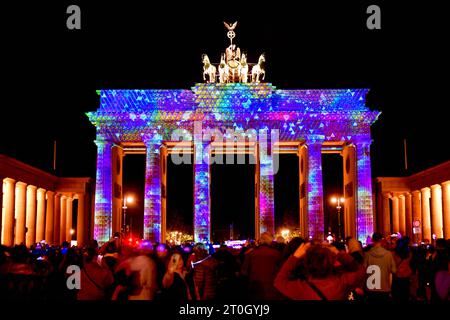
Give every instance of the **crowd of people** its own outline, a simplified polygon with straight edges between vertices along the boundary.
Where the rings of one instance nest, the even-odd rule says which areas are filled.
[[[439,238],[431,245],[411,244],[408,237],[385,237],[375,232],[365,247],[358,241],[350,237],[342,241],[330,243],[307,240],[297,237],[287,242],[282,239],[274,240],[270,233],[263,233],[258,242],[248,241],[240,250],[223,244],[216,248],[206,243],[176,245],[158,244],[143,246],[132,246],[124,242],[119,234],[100,247],[95,240],[82,248],[63,243],[59,247],[37,242],[31,249],[19,244],[13,247],[0,246],[0,298],[14,299],[73,300],[155,300],[185,303],[192,301],[231,300],[384,300],[405,301],[412,300],[449,301],[450,277],[449,265],[450,241]],[[78,282],[79,286],[68,285]]]

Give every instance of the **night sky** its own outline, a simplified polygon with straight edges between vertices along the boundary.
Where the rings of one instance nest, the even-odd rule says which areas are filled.
[[[266,55],[266,79],[279,88],[371,88],[367,101],[369,108],[383,112],[372,131],[373,143],[371,148],[373,176],[397,176],[408,175],[450,159],[448,141],[447,92],[449,57],[446,11],[437,4],[417,6],[408,1],[392,1],[388,3],[377,1],[302,1],[294,5],[290,2],[276,1],[269,5],[258,2],[222,2],[220,7],[213,6],[212,2],[175,4],[171,2],[156,5],[152,2],[70,1],[41,1],[28,4],[23,3],[2,5],[4,27],[2,34],[2,97],[0,119],[0,152],[52,173],[53,141],[57,140],[57,176],[95,176],[96,147],[94,143],[95,129],[83,113],[97,109],[99,102],[95,89],[126,88],[143,88],[186,89],[201,81],[202,70],[201,55],[206,52],[215,63],[229,42],[222,21],[239,21],[235,43],[248,54],[248,61],[255,61],[263,51]],[[246,185],[252,174],[252,167],[212,171],[218,180],[225,176],[220,184],[212,187],[216,194],[233,194],[235,204],[247,203]],[[144,159],[126,160],[125,170],[130,170],[125,178],[125,188],[138,192],[143,180],[139,175]],[[66,28],[66,7],[71,4],[79,4],[82,12],[82,30],[72,32]],[[382,30],[366,29],[366,7],[371,4],[379,4],[382,12]],[[175,168],[173,172],[173,194],[188,187],[190,168]],[[175,196],[174,203],[181,203],[171,211],[188,211],[189,197]],[[294,191],[278,192],[286,204],[285,212],[296,195]],[[403,138],[408,142],[408,170],[404,169]],[[249,177],[232,190],[233,181],[229,176]],[[339,178],[332,172],[329,179],[336,182]],[[277,183],[290,186],[289,178]],[[245,205],[245,210],[252,210],[251,206]],[[328,160],[336,166],[337,160]]]

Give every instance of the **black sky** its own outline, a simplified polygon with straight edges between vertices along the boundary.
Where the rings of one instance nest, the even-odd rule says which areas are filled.
[[[185,2],[95,1],[40,1],[27,3],[2,4],[2,19],[5,26],[2,30],[2,97],[0,119],[0,152],[51,172],[53,141],[58,141],[57,174],[63,176],[95,176],[95,129],[83,113],[97,109],[100,100],[94,90],[105,88],[189,88],[201,80],[201,54],[206,53],[214,60],[218,60],[228,41],[222,21],[239,21],[236,42],[249,56],[249,60],[256,60],[260,53],[266,52],[267,79],[279,88],[371,88],[366,102],[371,109],[383,111],[373,128],[372,167],[374,176],[399,176],[416,172],[450,159],[448,143],[448,102],[449,36],[446,16],[440,2],[415,4],[409,1],[307,1],[241,2]],[[82,30],[72,32],[66,28],[66,7],[71,4],[79,4],[82,12]],[[371,4],[379,4],[382,11],[382,29],[373,31],[366,28],[366,7]],[[409,171],[403,169],[403,138],[408,140]]]
[[[66,27],[66,7],[73,2],[61,1],[47,1],[36,3],[7,5],[3,6],[5,26],[2,42],[3,67],[2,76],[1,151],[44,169],[51,169],[53,140],[58,140],[58,175],[92,175],[95,171],[95,130],[89,123],[83,112],[95,110],[100,102],[94,90],[104,88],[189,88],[201,79],[201,53],[207,53],[216,60],[227,44],[223,21],[239,20],[236,42],[254,61],[262,51],[267,55],[267,79],[280,88],[371,88],[367,105],[383,112],[373,129],[373,175],[403,175],[403,139],[408,138],[410,172],[415,172],[449,159],[446,94],[449,60],[448,33],[445,27],[444,10],[437,5],[415,5],[409,1],[377,2],[382,10],[382,30],[371,31],[365,27],[367,1],[345,1],[333,2],[315,1],[293,4],[281,1],[265,4],[248,2],[215,7],[210,3],[155,3],[96,1],[75,1],[82,9],[82,30],[70,32]]]

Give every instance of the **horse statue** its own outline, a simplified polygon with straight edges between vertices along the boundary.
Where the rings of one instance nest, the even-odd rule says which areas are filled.
[[[225,61],[225,54],[222,54],[221,56],[221,60],[218,68],[219,74],[219,82],[222,83],[227,83],[228,81],[228,76],[229,70],[228,66]]]
[[[215,83],[216,77],[216,67],[210,63],[210,61],[207,55],[205,54],[204,53],[202,57],[203,65],[203,80],[207,82],[208,83]],[[206,75],[208,75],[208,80],[206,80]]]
[[[257,65],[253,66],[252,71],[252,82],[254,82],[258,83],[265,78],[265,71],[263,67],[263,63],[265,62],[265,58],[264,54],[261,54],[259,58],[258,63]]]
[[[239,67],[239,82],[246,83],[247,83],[248,79],[248,74],[249,66],[248,66],[246,57],[245,53],[242,53],[240,62]]]

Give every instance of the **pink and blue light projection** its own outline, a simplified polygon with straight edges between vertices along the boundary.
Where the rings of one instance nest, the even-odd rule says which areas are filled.
[[[146,163],[145,180],[144,203],[144,239],[155,241],[160,241],[161,235],[161,190],[160,149],[162,142],[162,137],[157,133],[149,135],[143,135],[143,141],[146,146]]]
[[[203,142],[199,139],[199,143],[195,143],[195,148],[194,155],[195,153],[194,174],[194,239],[196,242],[209,241],[211,232],[210,227],[210,179],[209,162],[210,164],[209,142]]]
[[[96,179],[95,202],[94,233],[94,238],[105,242],[109,240],[111,236],[112,218],[111,214],[112,210],[112,194],[113,190],[112,185],[112,143],[109,141],[102,140],[102,137],[98,136],[96,141],[97,149],[97,162]]]
[[[175,129],[184,129],[193,134],[195,122],[201,122],[203,130],[217,129],[223,132],[229,128],[244,133],[248,128],[256,131],[278,129],[280,141],[304,141],[309,149],[308,227],[310,235],[318,238],[323,237],[323,197],[321,181],[320,143],[332,141],[355,144],[357,151],[357,237],[362,240],[373,231],[373,218],[369,147],[371,142],[370,125],[378,119],[379,112],[369,110],[365,105],[365,99],[368,89],[281,90],[268,83],[250,83],[206,84],[197,84],[190,90],[100,90],[100,106],[96,112],[87,112],[89,119],[97,127],[97,138],[114,144],[134,143],[145,145],[145,137],[158,135],[161,142],[171,141],[171,135]],[[100,241],[107,241],[111,231],[111,220],[112,193],[110,183],[110,152],[106,144],[98,147],[96,195],[95,204],[95,237]],[[159,163],[156,154],[158,142],[147,153],[147,163],[145,201],[145,239],[161,240],[161,217]],[[195,166],[194,225],[196,240],[210,237],[209,173],[206,165],[199,164]],[[262,177],[259,193],[260,211],[273,214],[273,176]],[[266,222],[261,229],[273,230],[273,217],[259,216]],[[270,172],[270,164],[262,164],[262,174]]]

